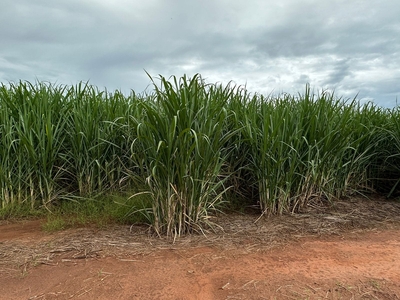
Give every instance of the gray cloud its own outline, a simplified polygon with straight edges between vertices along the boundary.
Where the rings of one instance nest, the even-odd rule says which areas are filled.
[[[131,88],[140,93],[151,83],[144,70],[155,76],[159,74],[166,76],[201,73],[208,81],[226,83],[232,80],[239,84],[245,84],[250,91],[268,94],[273,91],[295,93],[303,91],[305,84],[309,83],[316,88],[335,89],[337,94],[353,97],[358,93],[361,98],[372,99],[382,106],[393,106],[400,91],[400,61],[399,48],[400,22],[398,18],[400,5],[397,0],[378,1],[346,0],[319,1],[315,0],[298,1],[292,0],[273,1],[257,0],[218,1],[154,0],[143,1],[59,0],[14,1],[5,0],[0,13],[0,81],[39,80],[70,84],[83,80],[110,90],[119,89],[127,93]]]

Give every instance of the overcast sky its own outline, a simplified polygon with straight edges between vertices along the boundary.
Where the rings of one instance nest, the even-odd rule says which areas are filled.
[[[307,82],[317,91],[321,89],[334,89],[337,95],[349,98],[357,96],[361,101],[372,100],[380,106],[393,107],[400,98],[400,0],[195,0],[2,0],[0,12],[0,81],[4,83],[26,80],[33,82],[37,80],[69,85],[84,81],[110,91],[117,89],[127,94],[132,89],[137,93],[143,92],[150,83],[144,69],[153,76],[188,75],[199,73],[209,83],[234,81],[237,85],[245,85],[250,92],[264,94],[285,92],[290,93],[303,93]]]

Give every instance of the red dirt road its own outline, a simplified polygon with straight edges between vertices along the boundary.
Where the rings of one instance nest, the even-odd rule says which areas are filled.
[[[348,231],[339,235],[301,237],[268,249],[255,243],[255,237],[249,236],[232,248],[217,242],[198,242],[194,243],[154,245],[151,251],[128,252],[121,248],[103,251],[92,248],[84,253],[76,248],[76,240],[86,229],[73,229],[54,234],[41,232],[39,220],[12,224],[0,225],[0,299],[208,299],[399,299],[400,291],[400,229],[384,229]],[[25,258],[25,262],[12,260],[19,255]],[[67,238],[75,234],[72,245]],[[130,247],[134,248],[137,243],[131,242]],[[55,242],[62,237],[62,244]],[[27,252],[31,244],[33,252]],[[96,230],[91,233],[95,239]]]

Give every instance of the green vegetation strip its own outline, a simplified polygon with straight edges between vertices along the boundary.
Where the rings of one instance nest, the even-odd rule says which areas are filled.
[[[226,203],[238,206],[258,205],[261,213],[280,213],[297,210],[314,198],[323,198],[330,201],[347,195],[380,192],[389,197],[397,197],[400,189],[400,108],[384,109],[371,103],[362,105],[357,99],[343,99],[325,91],[315,94],[307,85],[304,94],[269,96],[251,94],[241,86],[208,84],[198,74],[191,78],[161,77],[154,85],[154,92],[149,95],[138,95],[133,92],[127,97],[117,90],[111,93],[83,83],[73,86],[57,86],[50,84],[25,82],[1,84],[0,91],[0,204],[2,217],[25,210],[16,207],[44,208],[53,211],[70,201],[83,203],[123,194],[130,208],[124,211],[124,216],[140,215],[137,220],[147,220],[157,234],[180,235],[193,231],[202,231],[205,226],[212,226],[210,215]],[[108,207],[100,200],[87,211],[99,207]]]

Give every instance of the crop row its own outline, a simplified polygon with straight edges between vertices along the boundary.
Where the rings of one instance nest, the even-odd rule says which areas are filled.
[[[333,200],[341,197],[378,191],[388,196],[396,196],[400,177],[400,108],[384,109],[372,104],[360,104],[357,99],[343,99],[325,90],[316,94],[307,85],[304,94],[269,96],[251,94],[243,87],[231,85],[206,84],[199,74],[191,78],[185,77],[159,78],[151,95],[137,95],[132,91],[127,97],[118,91],[110,93],[84,83],[70,86],[23,82],[4,84],[0,87],[0,207],[23,204],[51,206],[53,202],[111,192],[132,191],[132,197],[147,194],[152,206],[142,210],[158,234],[179,235],[195,230],[201,231],[209,222],[210,213],[218,209],[222,203],[235,200],[243,205],[258,204],[261,213],[279,213],[297,210],[313,199]]]

